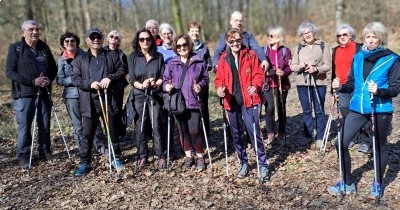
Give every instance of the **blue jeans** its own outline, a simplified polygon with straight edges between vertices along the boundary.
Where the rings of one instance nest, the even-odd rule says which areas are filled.
[[[82,120],[82,118],[79,105],[79,98],[65,98],[65,102],[64,100],[65,106],[66,104],[67,111],[71,120],[73,128],[73,132],[75,141],[79,149],[80,142],[83,137]]]
[[[260,129],[260,118],[259,120],[260,113],[260,109],[261,105],[255,106],[255,108],[247,108],[243,105],[241,106],[238,105],[231,107],[231,110],[227,111],[234,146],[237,152],[241,164],[248,163],[248,157],[246,151],[247,142],[242,138],[244,131],[243,120],[250,137],[253,148],[255,148],[254,134],[253,125],[253,115],[254,117],[257,145],[257,150],[258,158],[260,166],[267,166],[267,163],[265,150]],[[254,115],[252,114],[254,110]]]
[[[317,129],[316,138],[318,140],[322,140],[323,138],[326,122],[324,109],[324,105],[326,92],[326,86],[317,86],[316,90],[313,86],[306,87],[308,86],[297,86],[298,95],[302,107],[303,113],[303,120],[305,127],[304,131],[306,137],[312,137],[314,128],[315,128],[313,120],[312,112],[313,106],[316,118],[316,131]]]
[[[46,152],[51,152],[50,148],[51,144],[50,139],[50,126],[51,108],[51,104],[49,99],[47,95],[42,94],[39,98],[37,107],[36,108],[35,103],[36,97],[32,98],[21,98],[13,100],[13,111],[15,111],[16,119],[18,126],[17,148],[16,151],[17,157],[18,159],[25,158],[29,158],[30,154],[30,148],[32,141],[32,135],[31,133],[32,125],[35,115],[35,109],[37,108],[37,123],[38,133],[37,137],[39,145],[38,148],[39,154],[42,154]]]

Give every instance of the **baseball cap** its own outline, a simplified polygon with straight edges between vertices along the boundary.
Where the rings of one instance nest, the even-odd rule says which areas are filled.
[[[90,28],[86,33],[86,37],[89,37],[91,34],[96,33],[102,36],[103,38],[103,35],[101,31],[97,28]]]

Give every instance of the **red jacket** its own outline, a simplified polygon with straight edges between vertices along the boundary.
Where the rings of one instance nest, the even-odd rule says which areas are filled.
[[[245,49],[241,48],[239,56],[239,69],[238,67],[240,85],[244,103],[244,106],[247,108],[251,107],[252,105],[257,105],[261,103],[260,91],[262,86],[263,80],[263,72],[258,58],[254,50]],[[228,55],[226,50],[220,58],[218,64],[218,69],[214,81],[215,88],[217,89],[222,86],[226,86],[226,93],[224,99],[224,108],[229,111],[231,108],[229,103],[232,95],[233,81],[233,77]],[[251,97],[246,89],[251,85],[258,89],[256,94],[252,96],[253,100],[253,104],[251,102]]]

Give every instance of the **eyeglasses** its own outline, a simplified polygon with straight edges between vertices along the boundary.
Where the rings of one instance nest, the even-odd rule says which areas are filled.
[[[120,37],[118,36],[110,35],[109,38],[119,40]]]
[[[177,49],[186,48],[189,46],[188,43],[183,43],[181,44],[177,44],[176,47]]]
[[[340,34],[336,35],[338,39],[339,38],[343,36],[344,37],[346,37],[350,35],[347,33],[343,33],[345,34]]]
[[[27,28],[29,29],[24,29],[24,31],[34,32],[33,31],[39,32],[40,30],[40,28]]]
[[[102,36],[98,34],[94,33],[89,36],[90,40],[94,41],[96,39],[101,40],[102,38]]]
[[[66,39],[65,38],[64,43],[68,44],[71,43],[72,44],[76,42],[76,40],[74,39]]]
[[[141,42],[145,42],[144,41],[150,42],[151,40],[151,38],[149,37],[144,37],[137,39]]]
[[[230,40],[227,42],[231,45],[233,45],[235,42],[239,44],[243,41],[240,39],[236,39],[234,40]]]
[[[278,36],[275,35],[268,35],[269,38],[274,38]]]
[[[303,35],[301,36],[305,36],[313,34],[311,33],[313,32],[309,31],[301,34]]]
[[[150,30],[157,30],[159,28],[155,27],[148,27],[145,29]]]

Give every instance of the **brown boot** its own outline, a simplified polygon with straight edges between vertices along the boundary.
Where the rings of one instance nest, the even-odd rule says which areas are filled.
[[[185,159],[184,163],[182,167],[184,169],[189,169],[193,166],[194,162],[194,161],[193,157],[185,157]]]

